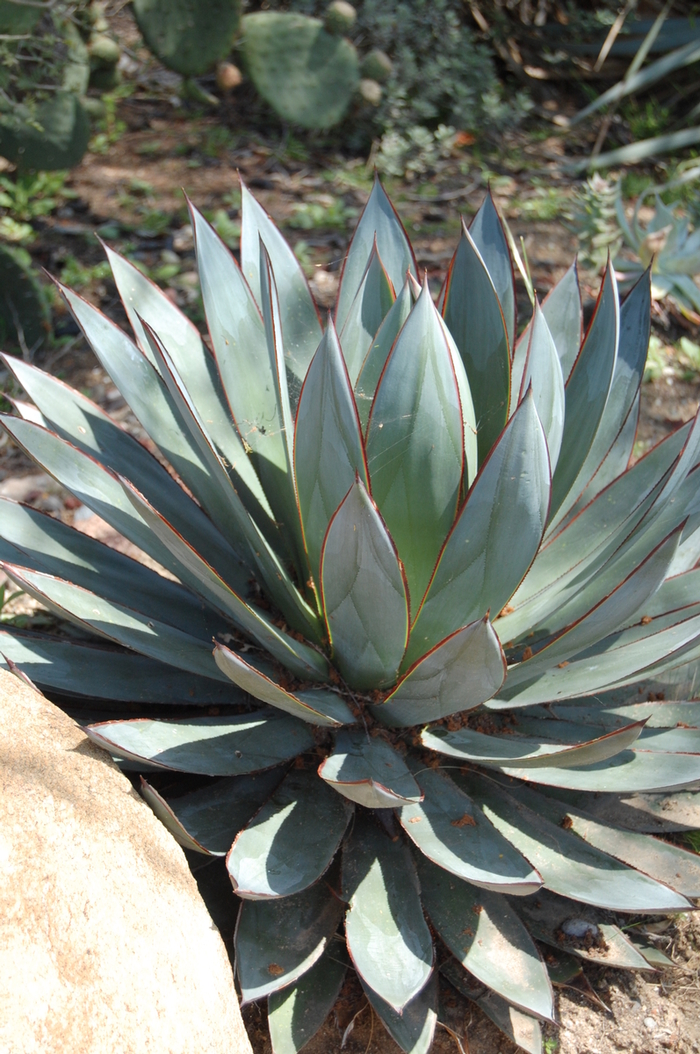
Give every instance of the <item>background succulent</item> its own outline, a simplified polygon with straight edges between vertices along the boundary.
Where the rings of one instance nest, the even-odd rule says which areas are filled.
[[[568,271],[517,338],[515,284],[506,238],[490,196],[462,236],[436,304],[419,276],[405,231],[377,182],[345,258],[334,317],[321,322],[297,260],[270,219],[243,186],[241,267],[195,208],[192,220],[212,352],[178,309],[127,260],[107,250],[136,342],[75,292],[61,290],[95,352],[155,445],[156,457],[86,397],[25,362],[5,360],[27,396],[2,422],[9,435],[67,489],[161,565],[153,570],[30,508],[0,498],[0,564],[15,582],[75,627],[69,636],[1,632],[0,651],[40,685],[105,710],[87,729],[94,741],[142,772],[187,772],[207,779],[171,801],[145,779],[143,793],[184,846],[223,857],[241,904],[236,933],[237,978],[245,1001],[266,998],[276,1054],[298,1050],[322,1023],[352,962],[372,1006],[404,1051],[428,1051],[437,1019],[436,964],[526,1050],[541,1050],[540,1022],[554,1016],[549,970],[534,940],[556,945],[560,970],[585,957],[647,970],[650,962],[605,912],[677,911],[700,894],[698,857],[644,833],[644,809],[631,831],[626,796],[686,787],[700,778],[700,703],[626,701],[625,687],[668,670],[682,685],[700,651],[699,422],[685,424],[630,468],[649,333],[650,288],[644,275],[620,307],[613,270],[605,274],[591,324],[583,337],[576,266]]]
[[[670,295],[684,312],[700,313],[700,289],[694,277],[700,274],[700,228],[694,230],[685,211],[666,205],[657,192],[653,215],[644,226],[640,221],[639,212],[648,195],[643,194],[638,198],[631,220],[627,220],[619,193],[616,204],[617,219],[626,243],[637,254],[638,260],[616,259],[617,270],[635,278],[650,265],[652,272],[652,294],[659,300]]]

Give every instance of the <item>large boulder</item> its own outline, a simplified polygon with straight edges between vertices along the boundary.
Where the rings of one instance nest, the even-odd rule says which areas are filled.
[[[0,673],[0,1053],[14,1054],[252,1054],[241,1019],[225,946],[201,899],[181,850],[107,756],[91,744],[67,716],[10,673]]]

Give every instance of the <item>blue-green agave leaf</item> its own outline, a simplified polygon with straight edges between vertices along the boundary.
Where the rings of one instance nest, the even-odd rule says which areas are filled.
[[[290,897],[263,901],[244,901],[239,914],[235,936],[236,963],[243,1004],[268,996],[299,980],[321,957],[331,941],[342,916],[343,905],[324,882],[320,882]]]
[[[0,559],[44,572],[57,574],[78,585],[93,591],[98,590],[105,598],[145,610],[157,618],[193,635],[208,640],[226,625],[220,616],[180,584],[162,576],[139,562],[65,524],[55,517],[5,498],[0,498],[0,520],[3,536],[0,540]]]
[[[2,563],[3,569],[19,586],[61,617],[66,618],[80,626],[152,658],[205,677],[221,680],[224,676],[217,669],[212,657],[210,644],[170,625],[156,620],[132,608],[107,600],[95,593],[57,577],[7,563]]]
[[[406,647],[409,619],[407,590],[399,560],[390,537],[362,482],[357,479],[335,513],[328,528],[321,555],[321,582],[324,613],[334,659],[343,677],[355,688],[382,687],[395,683],[400,662]]]
[[[368,423],[371,407],[381,375],[396,338],[407,319],[415,302],[411,281],[407,277],[396,299],[386,315],[370,346],[355,385],[355,396],[362,429],[364,434]]]
[[[599,493],[627,469],[633,452],[639,422],[641,401],[641,392],[638,391],[619,432],[600,465],[578,500],[564,519],[566,523],[571,517],[577,515]]]
[[[401,825],[420,852],[438,866],[462,879],[482,888],[519,895],[527,895],[541,888],[541,878],[525,859],[493,826],[483,813],[461,789],[443,771],[414,765],[414,772],[425,796],[423,801],[403,806],[398,811]]]
[[[271,517],[271,510],[236,428],[217,367],[216,359],[207,349],[196,327],[162,290],[132,263],[108,246],[104,245],[117,288],[139,347],[149,359],[152,354],[143,323],[151,327],[167,350],[195,405],[199,409],[214,443],[228,465],[246,506],[262,527]],[[158,369],[156,361],[151,357],[152,364]]]
[[[535,301],[534,315],[531,325],[519,394],[515,395],[519,402],[531,386],[536,410],[545,433],[552,472],[556,469],[564,428],[565,398],[564,382],[555,345],[539,303]],[[514,393],[511,391],[511,406],[513,410]]]
[[[694,613],[687,617],[682,613],[671,615],[671,625],[661,615],[643,626],[611,635],[587,650],[581,657],[566,661],[547,670],[531,684],[520,686],[507,701],[508,680],[500,696],[485,704],[490,708],[499,709],[550,702],[592,694],[605,689],[639,681],[647,669],[661,670],[681,662],[684,651],[697,643],[700,636],[700,615]]]
[[[297,1054],[310,1040],[320,1028],[333,1007],[343,985],[349,962],[343,941],[329,941],[327,949],[316,963],[294,983],[268,997],[268,1024],[273,1054]]]
[[[494,285],[504,317],[510,349],[514,345],[516,314],[515,281],[511,256],[506,235],[491,193],[489,189],[481,205],[469,226],[469,231],[474,243],[482,258]]]
[[[451,957],[441,965],[440,970],[457,991],[475,1002],[487,1017],[518,1047],[529,1054],[543,1054],[542,1032],[539,1020],[531,1015],[525,1013],[492,991],[484,989],[482,985],[468,974],[457,960]],[[573,974],[569,975],[569,980],[581,972],[578,966]],[[547,964],[548,972],[553,980],[551,966]]]
[[[690,426],[686,425],[663,440],[629,470],[607,487],[558,533],[543,545],[506,611],[493,622],[501,641],[516,640],[551,613],[558,611],[568,597],[577,595],[585,582],[590,580],[642,520],[662,492],[664,484],[671,476],[674,465],[688,438]]]
[[[58,480],[105,519],[160,562],[165,562],[143,542],[148,540],[148,532],[141,530],[139,542],[110,518],[110,507],[114,504],[117,518],[124,504],[123,496],[116,500],[116,484],[107,482],[107,474],[90,470],[88,461],[77,454],[80,450],[100,465],[117,472],[127,472],[134,483],[197,549],[205,551],[229,579],[242,585],[246,580],[245,567],[230,545],[197,504],[145,448],[119,425],[112,421],[95,403],[37,368],[24,363],[13,356],[8,364],[23,387],[41,410],[47,422],[47,432],[42,434],[35,425],[29,429],[14,425],[20,444],[24,435],[34,458],[41,463],[42,455],[51,459],[44,467],[53,475],[62,470],[68,477]],[[102,498],[99,508],[94,507],[88,496],[94,492],[98,478],[102,482],[97,488]],[[52,432],[70,443],[71,447],[63,447],[49,438]],[[155,538],[151,540],[157,551],[170,560],[166,550]],[[77,479],[83,483],[84,500],[74,489]]]
[[[238,776],[277,766],[313,746],[313,738],[305,725],[289,716],[267,711],[228,717],[208,717],[177,720],[132,719],[101,722],[86,726],[85,733],[98,745],[120,757],[137,762],[148,762],[151,766],[212,776]]]
[[[385,724],[404,727],[440,719],[454,713],[472,709],[494,696],[504,682],[507,668],[505,657],[496,634],[486,616],[481,620],[471,623],[441,642],[413,665],[383,703],[372,707],[372,714]]]
[[[506,423],[510,398],[510,344],[507,327],[497,292],[485,263],[464,223],[460,243],[451,263],[446,283],[442,314],[463,360],[474,405],[477,431],[479,465],[483,462]]]
[[[218,490],[226,509],[226,528],[249,567],[257,566],[261,577],[270,594],[294,628],[305,633],[308,638],[321,642],[321,628],[318,616],[303,600],[267,539],[246,509],[220,456],[216,450],[197,411],[182,384],[166,351],[150,328],[146,326],[146,333],[151,341],[152,350],[169,391],[183,419],[188,426],[211,476],[212,486]],[[278,534],[274,541],[280,542]]]
[[[308,559],[304,548],[294,474],[294,421],[288,387],[282,342],[280,303],[277,289],[268,253],[261,240],[260,244],[262,309],[268,352],[271,366],[272,384],[277,407],[281,455],[274,467],[261,464],[260,472],[272,507],[295,556],[298,576],[302,582],[306,582],[309,575]]]
[[[557,349],[564,380],[567,382],[580,351],[582,336],[582,307],[576,259],[560,281],[552,288],[543,301],[542,310]]]
[[[418,272],[412,250],[401,221],[377,177],[374,186],[355,230],[342,270],[335,316],[336,328],[341,332],[363,278],[375,242],[389,280],[395,290],[402,287],[408,270],[415,278]]]
[[[531,902],[519,902],[514,906],[526,923],[529,931],[534,938],[560,950],[564,948],[567,954],[594,964],[627,969],[648,970],[652,968],[618,926],[602,921],[601,914],[581,905],[542,890]],[[567,940],[567,930],[574,933]],[[576,939],[577,931],[584,936]]]
[[[279,767],[260,772],[220,779],[215,783],[168,801],[142,777],[140,781],[141,794],[159,818],[183,847],[210,856],[225,856],[238,832],[245,826],[264,801],[275,789],[284,775],[284,769]]]
[[[405,568],[412,605],[417,606],[424,593],[442,544],[453,521],[459,500],[465,467],[463,418],[455,362],[426,284],[389,355],[375,395],[367,430],[367,457],[373,495],[396,545]]]
[[[373,341],[384,319],[396,299],[394,289],[382,263],[375,240],[366,269],[340,334],[340,341],[351,384],[354,386]]]
[[[681,529],[677,528],[654,549],[635,570],[572,625],[534,654],[509,669],[504,694],[511,698],[518,695],[519,686],[532,684],[538,676],[592,646],[620,627],[650,599],[663,582],[678,545]]]
[[[516,728],[511,735],[489,735],[467,728],[452,732],[440,726],[422,731],[421,742],[427,748],[448,756],[480,765],[500,767],[509,766],[535,770],[541,767],[560,767],[566,769],[605,760],[626,749],[638,738],[646,722],[639,721],[594,738],[575,743],[561,742],[556,721],[541,721],[543,739],[519,734]],[[532,779],[538,779],[534,770]]]
[[[546,968],[532,940],[517,914],[502,895],[479,888],[454,876],[423,857],[418,857],[418,870],[425,907],[433,925],[451,952],[472,975],[522,1010],[550,1020],[554,1018],[553,994]]]
[[[324,680],[328,667],[323,656],[307,644],[298,641],[279,628],[259,609],[243,600],[240,593],[231,588],[204,559],[145,499],[128,481],[121,478],[120,482],[127,497],[144,521],[178,561],[180,576],[186,579],[210,604],[230,617],[242,629],[297,675],[315,680]],[[303,603],[298,596],[299,606]]]
[[[593,318],[566,384],[566,401],[564,431],[557,467],[553,475],[550,521],[555,521],[556,514],[563,515],[574,503],[580,494],[573,487],[592,445],[606,406],[617,360],[619,337],[619,301],[616,281],[613,267],[609,264],[603,282]]]
[[[237,835],[227,857],[227,867],[235,892],[242,898],[255,900],[289,896],[299,892],[318,880],[328,867],[342,839],[353,812],[353,807],[319,780],[315,771],[293,768],[257,813]]]
[[[609,910],[627,912],[682,910],[686,899],[666,887],[594,848],[569,831],[557,825],[523,802],[524,787],[515,788],[517,799],[492,780],[476,773],[463,774],[461,770],[453,777],[478,804],[497,828],[539,871],[547,889],[566,897]]]
[[[340,695],[325,689],[313,689],[290,692],[274,681],[274,672],[265,664],[244,659],[241,655],[217,642],[213,653],[219,669],[236,684],[255,698],[311,723],[332,727],[354,722],[352,713]]]
[[[346,934],[349,953],[361,979],[398,1014],[426,987],[432,973],[434,952],[430,932],[424,919],[415,867],[408,849],[400,840],[393,841],[369,815],[358,815],[352,833],[343,850],[342,877],[343,897],[349,904],[346,920]]]
[[[590,844],[668,886],[687,897],[695,898],[700,897],[700,858],[698,854],[646,834],[628,831],[598,821],[584,812],[569,805],[548,799],[553,808],[549,818],[560,817],[558,821]]]
[[[208,468],[164,381],[144,353],[139,350],[123,331],[92,305],[69,289],[59,285],[61,293],[98,358],[146,431],[176,471],[221,529],[230,519],[229,507],[225,497],[211,479]]]
[[[142,703],[199,705],[204,706],[241,703],[241,694],[234,684],[190,674],[167,663],[159,662],[133,652],[124,652],[94,644],[86,644],[44,635],[13,630],[0,632],[0,654],[20,667],[37,685],[57,689],[67,696],[80,696],[95,700],[133,701]],[[8,666],[4,659],[0,665]]]
[[[533,770],[514,767],[504,767],[502,771],[511,776],[529,780],[546,786],[613,794],[653,793],[682,786],[700,780],[700,758],[696,750],[681,754],[676,748],[671,753],[641,749],[622,751],[609,761],[567,770],[543,767]]]
[[[360,978],[363,989],[371,1006],[377,1014],[389,1034],[405,1054],[427,1054],[431,1049],[437,1022],[438,996],[437,976],[434,972],[427,984],[399,1013],[375,992]]]
[[[290,375],[290,393],[294,404],[309,365],[322,334],[322,326],[302,268],[293,251],[268,215],[241,180],[242,208],[241,241],[241,269],[257,303],[261,304],[262,275],[260,269],[260,240],[264,243],[269,256],[280,299],[282,342],[287,370]]]
[[[333,323],[331,320],[308,370],[301,393],[297,410],[294,443],[294,464],[304,541],[314,579],[319,589],[321,550],[329,522],[358,475],[365,486],[369,486],[361,429],[349,379]]]
[[[413,625],[403,665],[404,669],[460,627],[482,617],[489,610],[498,613],[512,596],[538,551],[547,517],[550,487],[550,475],[546,441],[530,391],[508,423],[473,485],[443,548],[425,598]],[[512,545],[512,532],[517,523],[518,545]]]
[[[620,327],[619,348],[608,399],[592,444],[587,456],[572,487],[572,491],[581,496],[569,508],[567,515],[573,515],[597,494],[608,481],[604,477],[600,480],[596,479],[605,459],[616,441],[629,415],[641,384],[649,344],[651,301],[651,288],[650,273],[646,272],[638,281],[623,303],[620,312]],[[560,522],[563,517],[563,506],[552,523]],[[626,458],[621,470],[626,467]]]
[[[319,766],[318,774],[341,795],[370,809],[383,809],[397,807],[422,800],[422,792],[402,757],[392,746],[379,736],[370,738],[365,732],[342,730],[337,734],[334,750]]]

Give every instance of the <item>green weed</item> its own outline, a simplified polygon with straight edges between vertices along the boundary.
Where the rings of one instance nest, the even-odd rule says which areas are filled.
[[[342,200],[330,195],[318,195],[315,199],[295,205],[292,216],[288,222],[289,227],[305,230],[322,229],[332,228],[344,230],[357,215],[358,209],[346,206]]]
[[[61,269],[60,280],[64,285],[77,290],[85,288],[94,282],[103,280],[111,274],[111,269],[107,260],[91,266],[84,266],[74,255],[68,255]]]

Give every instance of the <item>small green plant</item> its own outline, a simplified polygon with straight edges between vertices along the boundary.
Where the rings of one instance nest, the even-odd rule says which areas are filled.
[[[239,247],[241,228],[240,220],[230,219],[228,212],[224,209],[219,209],[214,212],[211,222],[214,228],[229,248],[236,249]]]
[[[346,229],[352,219],[357,216],[357,208],[346,206],[342,200],[329,194],[317,195],[314,199],[295,205],[288,223],[290,227],[304,230],[323,229]]]
[[[427,128],[419,125],[409,127],[402,133],[395,131],[387,132],[382,136],[376,160],[377,169],[384,174],[391,176],[412,178],[434,171],[440,161],[450,157],[453,152],[457,136],[456,131],[453,127],[440,124],[434,132]]]
[[[686,843],[691,848],[693,852],[700,854],[700,830],[687,832],[684,836]]]
[[[617,200],[620,190],[616,182],[606,179],[596,172],[578,191],[569,212],[571,223],[581,245],[580,256],[583,264],[599,272],[605,266],[609,255],[616,255],[622,246],[623,238],[619,225],[617,214]]]
[[[700,288],[695,279],[700,273],[700,227],[694,228],[686,210],[664,203],[663,196],[685,182],[683,178],[648,188],[639,195],[629,219],[626,213],[621,183],[594,175],[579,193],[572,215],[573,224],[583,243],[583,259],[599,268],[610,253],[615,255],[614,265],[621,279],[628,284],[637,280],[648,267],[652,270],[652,296],[659,301],[669,296],[684,314],[694,317],[700,312]],[[645,201],[651,196],[655,203],[654,211],[644,224],[640,217]],[[698,173],[694,169],[688,174],[696,180]],[[619,255],[624,243],[626,254]]]
[[[61,281],[76,289],[83,289],[97,282],[102,281],[112,273],[107,262],[103,261],[91,266],[87,266],[81,263],[74,255],[70,254],[65,259],[60,272]]]
[[[0,208],[6,209],[10,216],[16,220],[26,222],[52,213],[65,201],[77,197],[76,192],[65,185],[69,174],[64,171],[18,173],[15,179],[0,174]]]
[[[565,210],[568,200],[566,194],[560,189],[556,187],[538,185],[534,179],[532,183],[533,189],[528,195],[513,203],[513,208],[517,209],[521,218],[533,222],[550,222],[558,218]]]
[[[103,96],[102,100],[104,111],[96,123],[97,130],[90,140],[89,149],[91,153],[106,154],[111,146],[120,139],[126,130],[126,123],[118,115],[118,104],[121,99],[128,98],[135,89],[133,83],[125,82]]]
[[[23,590],[19,589],[9,592],[13,587],[11,583],[5,581],[0,586],[0,622],[6,625],[14,623],[17,616],[13,613],[9,612],[7,609],[12,602],[21,596],[25,595]]]
[[[627,122],[633,139],[638,141],[664,134],[669,127],[670,110],[660,105],[656,99],[647,99],[643,101],[630,98],[621,109],[622,115]]]
[[[645,381],[656,380],[663,376],[674,377],[686,381],[696,382],[700,373],[700,345],[685,337],[680,338],[676,345],[665,345],[657,335],[652,334],[650,338],[649,351],[644,377]]]

